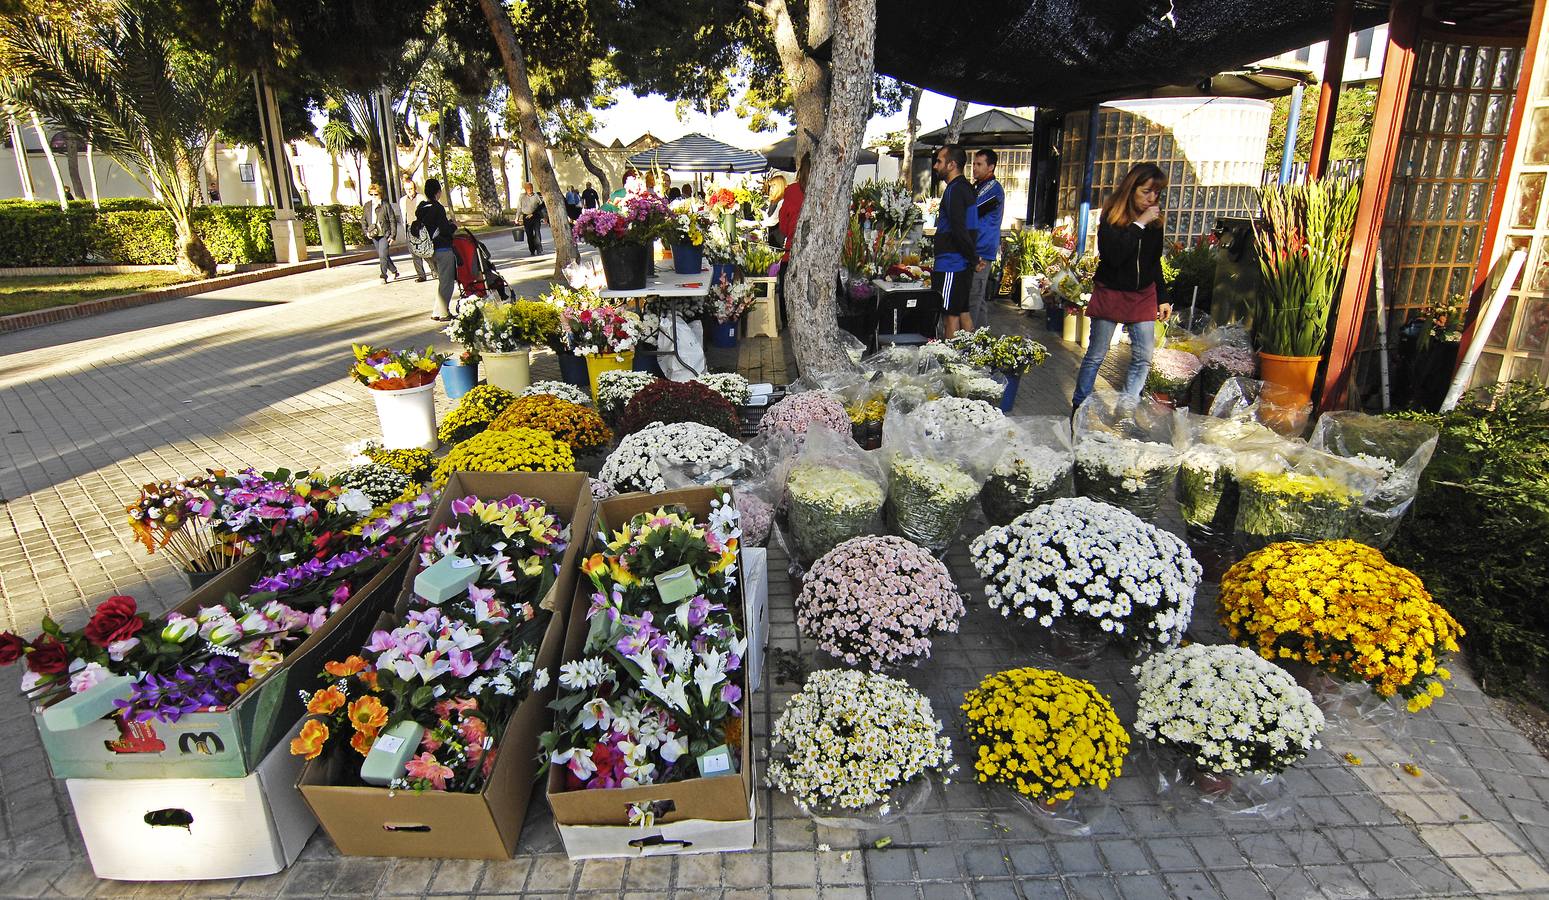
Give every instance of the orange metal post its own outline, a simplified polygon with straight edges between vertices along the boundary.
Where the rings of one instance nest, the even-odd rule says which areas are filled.
[[[1372,282],[1374,253],[1379,245],[1383,216],[1401,136],[1403,118],[1411,79],[1420,20],[1419,0],[1395,0],[1390,13],[1387,51],[1373,121],[1364,178],[1345,277],[1336,309],[1332,343],[1317,406],[1321,410],[1345,409],[1347,402],[1347,384]]]
[[[1313,137],[1309,155],[1308,180],[1325,176],[1333,139],[1334,122],[1341,90],[1349,35],[1353,22],[1354,0],[1337,0],[1326,56]]]

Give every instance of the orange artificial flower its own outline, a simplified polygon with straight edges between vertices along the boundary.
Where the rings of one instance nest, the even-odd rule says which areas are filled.
[[[331,686],[314,694],[308,704],[307,709],[308,713],[324,715],[331,714],[344,705],[347,701],[345,694],[336,687]]]
[[[359,680],[366,685],[369,690],[373,692],[377,692],[381,690],[378,684],[378,673],[374,670],[359,673]]]
[[[328,727],[321,721],[313,719],[306,722],[297,738],[293,739],[290,744],[290,751],[293,755],[300,756],[307,760],[315,759],[321,752],[330,735]]]
[[[357,752],[364,757],[368,754],[376,739],[376,733],[357,732],[351,739],[350,746]]]
[[[375,696],[364,696],[350,703],[348,710],[349,719],[357,731],[374,734],[386,724],[388,717],[388,712],[384,705]]]
[[[334,676],[345,677],[358,673],[365,669],[367,664],[363,658],[357,655],[352,655],[341,661],[331,661],[324,664],[325,671]]]

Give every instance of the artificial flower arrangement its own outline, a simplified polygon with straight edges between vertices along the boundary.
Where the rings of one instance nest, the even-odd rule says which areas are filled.
[[[953,460],[901,451],[893,454],[888,465],[888,489],[887,522],[889,530],[933,550],[943,550],[952,542],[965,515],[980,492],[980,483]]]
[[[650,192],[642,192],[625,197],[618,202],[619,212],[599,208],[585,210],[576,220],[572,230],[576,240],[601,248],[608,248],[631,244],[646,244],[663,234],[673,213],[661,198]]]
[[[541,501],[514,494],[494,501],[468,496],[451,502],[452,521],[423,538],[419,560],[425,569],[451,556],[478,567],[476,575],[455,595],[434,600],[414,594],[396,620],[386,616],[358,654],[324,664],[321,689],[303,694],[309,715],[289,752],[309,760],[345,746],[364,759],[382,735],[416,744],[403,772],[383,786],[420,791],[480,792],[494,768],[499,741],[512,714],[531,693],[544,690],[550,674],[536,666],[537,651],[550,615],[540,605],[555,579],[568,542],[568,526]]]
[[[1006,446],[984,483],[979,496],[981,507],[991,525],[1006,525],[1021,514],[1069,493],[1074,462],[1070,450],[1027,441],[1018,441],[1013,438]]]
[[[632,434],[654,423],[694,422],[711,427],[733,437],[740,436],[740,422],[735,407],[719,393],[698,381],[679,382],[666,379],[656,379],[640,389],[628,403],[617,420],[620,435]]]
[[[281,469],[261,474],[250,467],[233,475],[213,479],[203,490],[213,507],[209,511],[210,526],[225,542],[246,545],[247,551],[262,557],[266,564],[284,564],[328,549],[326,544],[342,534],[375,506],[369,498],[359,491],[351,491],[321,473]]]
[[[438,425],[438,438],[444,444],[455,444],[487,429],[494,420],[516,399],[517,395],[498,386],[487,384],[478,384],[465,393],[453,408]]]
[[[632,370],[613,370],[600,373],[598,381],[598,392],[597,405],[599,411],[607,421],[615,421],[635,395],[642,389],[659,378],[652,373]]]
[[[574,454],[589,453],[605,447],[612,442],[613,435],[595,410],[551,395],[540,394],[521,397],[510,404],[490,426],[491,430],[502,431],[525,428],[546,432],[569,446]]]
[[[554,728],[539,739],[549,765],[560,767],[565,790],[587,790],[659,784],[700,777],[700,759],[721,748],[735,761],[743,739],[743,662],[748,648],[738,620],[738,518],[734,507],[717,499],[703,524],[684,507],[666,507],[637,515],[612,535],[600,534],[605,546],[581,565],[595,588],[586,616],[590,624],[581,658],[562,664],[558,681],[564,692],[551,705],[556,714]],[[685,567],[692,582],[682,597],[657,591],[656,578]]]
[[[1131,740],[1109,701],[1092,683],[1045,669],[1020,668],[987,675],[975,689],[966,692],[962,708],[968,720],[967,735],[974,748],[975,771],[978,782],[1000,784],[1049,809],[1073,798],[1081,788],[1094,787],[1104,791],[1121,773]]]
[[[759,296],[755,291],[752,284],[744,280],[733,281],[723,277],[722,281],[712,286],[710,294],[711,308],[718,322],[723,323],[739,321],[755,304]]]
[[[1135,652],[1178,645],[1190,623],[1202,569],[1181,539],[1118,508],[1087,498],[1058,498],[1018,517],[1008,525],[990,528],[969,544],[975,568],[984,579],[987,604],[998,613],[1081,639],[1106,639]]]
[[[362,345],[353,345],[355,361],[351,374],[354,380],[374,390],[392,391],[418,387],[433,383],[441,365],[448,357],[429,348],[422,352],[413,349],[395,350]]]
[[[633,312],[606,304],[599,298],[595,305],[565,306],[560,312],[562,342],[573,354],[584,357],[614,355],[633,351],[643,332],[640,318]]]
[[[812,673],[799,691],[786,704],[770,733],[775,750],[766,775],[769,785],[786,794],[802,809],[817,816],[872,811],[883,818],[894,810],[896,793],[907,784],[935,775],[945,778],[955,771],[950,742],[927,697],[904,682],[878,674],[844,670],[825,670]]]
[[[705,386],[723,397],[734,406],[746,405],[751,400],[751,386],[747,378],[735,372],[709,372],[696,376],[693,380]]]
[[[27,669],[20,690],[38,707],[96,687],[115,675],[133,678],[126,697],[115,702],[125,720],[175,722],[188,713],[225,710],[285,660],[285,656],[350,601],[392,557],[405,547],[407,537],[424,524],[433,501],[429,494],[396,505],[297,565],[264,571],[241,596],[230,592],[218,603],[153,618],[140,612],[133,597],[115,596],[101,604],[83,628],[69,632],[45,616],[41,634],[29,642],[10,632],[0,633],[0,665],[23,661]]]
[[[814,426],[826,428],[838,434],[851,434],[850,419],[842,401],[835,395],[826,391],[805,391],[790,395],[769,407],[759,422],[759,434],[786,434],[796,438],[798,444],[803,442],[809,430]]]
[[[963,361],[973,366],[1019,377],[1027,374],[1048,360],[1048,351],[1041,343],[1019,335],[995,335],[986,326],[970,331],[960,331],[945,343],[959,351]]]
[[[896,536],[864,536],[849,539],[820,557],[804,575],[796,604],[797,625],[824,651],[851,666],[863,665],[877,672],[887,667],[914,665],[930,657],[932,635],[939,632],[955,633],[966,608],[946,566],[925,548]]]
[[[937,441],[965,435],[977,435],[988,429],[997,428],[1005,424],[1005,417],[999,408],[987,402],[959,397],[943,397],[924,402],[911,415],[920,426],[925,437],[930,440]]]
[[[786,479],[787,520],[796,553],[802,560],[814,560],[851,538],[882,531],[882,512],[886,495],[884,485],[874,478],[850,469],[813,462],[802,462],[792,467]]]
[[[207,469],[205,474],[142,485],[137,501],[126,507],[129,524],[136,538],[146,549],[147,553],[164,552],[185,572],[209,572],[224,569],[237,560],[251,545],[237,540],[234,534],[215,529],[212,517],[216,507],[209,494],[217,483],[228,476],[224,470]]]
[[[436,465],[431,481],[437,492],[445,487],[452,474],[459,471],[482,472],[555,472],[574,471],[574,455],[569,445],[547,432],[531,428],[514,428],[507,430],[486,430],[456,445]]]
[[[659,492],[667,488],[660,469],[661,464],[684,467],[703,474],[729,466],[740,452],[742,445],[738,439],[712,427],[695,422],[654,423],[623,438],[605,461],[597,476],[621,493],[636,491]]]
[[[356,490],[364,494],[374,508],[389,505],[401,497],[415,485],[409,476],[394,468],[380,464],[369,462],[348,467],[338,472],[334,477],[335,481],[347,491]]]
[[[562,381],[545,380],[532,383],[517,395],[523,397],[542,395],[552,396],[568,402],[583,406],[591,406],[592,398],[587,391]]]
[[[1464,629],[1433,599],[1416,574],[1387,561],[1381,552],[1352,540],[1275,543],[1249,554],[1228,569],[1222,579],[1218,607],[1231,638],[1272,661],[1305,663],[1340,681],[1366,682],[1379,697],[1402,696],[1410,713],[1421,710],[1443,694],[1450,672],[1440,664],[1443,654],[1456,651]]]
[[[1173,445],[1093,431],[1082,435],[1075,447],[1075,484],[1079,494],[1110,503],[1149,520],[1156,515],[1163,497],[1171,488],[1180,464],[1180,454]]]
[[[561,307],[556,303],[543,300],[514,299],[509,301],[491,300],[483,301],[481,322],[475,334],[475,344],[480,351],[490,353],[514,353],[554,343],[561,330]]]
[[[1278,775],[1322,745],[1317,738],[1326,722],[1312,695],[1285,671],[1250,650],[1238,646],[1193,644],[1154,654],[1133,669],[1140,692],[1134,733],[1181,752],[1201,774],[1220,775],[1255,773]]]
[[[1146,389],[1155,393],[1162,393],[1174,398],[1186,392],[1202,368],[1202,362],[1199,356],[1184,350],[1167,347],[1154,349],[1151,368],[1147,378]]]
[[[416,483],[424,483],[430,479],[432,468],[432,451],[415,448],[403,448],[393,449],[385,448],[376,442],[368,440],[351,444],[345,451],[351,455],[350,464],[359,464],[367,462],[376,463],[395,469],[407,475]]]

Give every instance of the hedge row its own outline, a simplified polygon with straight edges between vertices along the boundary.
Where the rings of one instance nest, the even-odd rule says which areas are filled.
[[[150,201],[134,198],[103,200],[100,211],[87,202],[75,201],[62,211],[57,203],[0,200],[0,267],[63,266],[98,264],[137,265],[171,264],[175,262],[175,230],[170,216]],[[274,262],[274,249],[269,224],[273,217],[272,206],[206,206],[194,209],[195,228],[218,263],[236,264]],[[347,245],[364,244],[360,207],[324,206],[324,211],[341,215]],[[297,208],[309,244],[320,244],[315,207],[305,206]]]

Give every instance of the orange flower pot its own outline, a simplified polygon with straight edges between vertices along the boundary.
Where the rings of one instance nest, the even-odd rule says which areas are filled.
[[[1260,414],[1265,423],[1281,433],[1297,433],[1305,423],[1321,356],[1301,357],[1283,356],[1260,352],[1259,357],[1260,377],[1265,382],[1262,398],[1265,407]]]

